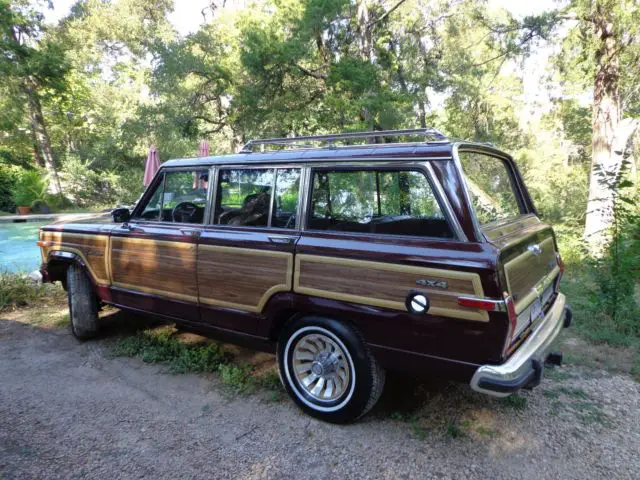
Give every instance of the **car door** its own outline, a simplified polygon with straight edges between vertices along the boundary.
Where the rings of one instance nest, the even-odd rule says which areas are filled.
[[[299,200],[301,168],[297,167],[250,168],[220,167],[216,170],[215,206],[211,216],[210,224],[203,229],[197,255],[197,278],[202,321],[215,327],[261,336],[267,335],[261,330],[266,325],[261,320],[269,302],[287,301],[292,285],[294,253],[295,245],[299,237]]]
[[[159,173],[134,211],[131,220],[114,229],[110,241],[110,263],[111,286],[114,303],[124,306],[193,322],[199,321],[198,296],[196,269],[197,245],[204,221],[208,214],[208,170],[200,168],[168,169]]]

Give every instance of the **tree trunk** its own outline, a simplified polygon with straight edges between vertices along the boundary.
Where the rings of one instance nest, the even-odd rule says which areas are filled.
[[[58,174],[55,166],[54,159],[49,136],[46,127],[42,111],[40,100],[37,94],[34,81],[28,78],[24,80],[23,89],[28,99],[29,113],[35,138],[37,145],[39,155],[49,176],[49,193],[56,195],[60,194],[62,191]]]
[[[618,42],[614,32],[614,26],[600,6],[591,19],[594,25],[596,38],[599,44],[595,54],[596,72],[594,86],[594,99],[592,117],[592,160],[584,234],[584,238],[591,253],[597,256],[601,254],[608,240],[608,230],[613,220],[614,195],[623,159],[622,152],[614,153],[614,142],[620,121],[619,83],[620,79]]]

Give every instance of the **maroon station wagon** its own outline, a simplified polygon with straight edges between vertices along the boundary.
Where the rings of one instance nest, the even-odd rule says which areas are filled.
[[[134,209],[115,209],[113,223],[74,223],[44,227],[39,231],[45,281],[61,281],[68,291],[72,332],[83,340],[98,332],[98,311],[102,303],[163,317],[191,330],[254,348],[276,352],[281,380],[292,399],[307,413],[331,422],[346,422],[362,416],[379,400],[388,370],[434,375],[468,383],[473,390],[500,397],[539,384],[545,362],[560,364],[561,354],[550,353],[551,343],[571,321],[571,312],[558,288],[563,269],[552,228],[540,220],[512,156],[486,144],[451,141],[434,129],[420,129],[316,136],[250,141],[239,154],[174,160],[164,163]]]

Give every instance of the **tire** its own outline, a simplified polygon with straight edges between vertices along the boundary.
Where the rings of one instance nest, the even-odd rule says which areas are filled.
[[[297,405],[309,415],[331,423],[345,423],[356,420],[366,414],[377,402],[382,392],[385,380],[385,373],[366,346],[357,330],[345,323],[322,317],[304,317],[293,321],[285,327],[279,338],[277,349],[277,354],[280,377],[285,389]]]
[[[92,285],[84,269],[76,265],[71,265],[67,270],[66,278],[67,284],[67,292],[71,330],[74,336],[80,340],[84,340],[92,338],[96,336],[99,330],[98,309],[98,300],[93,290]]]

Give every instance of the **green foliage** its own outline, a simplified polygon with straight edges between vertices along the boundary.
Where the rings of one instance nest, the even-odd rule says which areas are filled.
[[[10,212],[14,210],[16,206],[14,195],[15,184],[19,175],[18,169],[0,163],[0,211]]]
[[[0,311],[14,307],[21,307],[37,305],[47,298],[58,298],[63,297],[64,293],[59,285],[45,284],[37,284],[30,278],[23,274],[8,273],[4,271],[0,271]]]
[[[170,371],[177,373],[198,372],[214,372],[225,360],[224,353],[219,345],[214,343],[209,343],[202,345],[187,346],[171,335],[171,331],[165,330],[159,333],[147,330],[140,332],[133,336],[122,338],[114,348],[114,354],[118,356],[137,356],[147,363],[168,363]]]
[[[18,174],[13,187],[13,199],[18,206],[31,206],[32,203],[37,200],[42,200],[46,197],[47,191],[47,181],[41,172],[34,170],[23,170]]]

